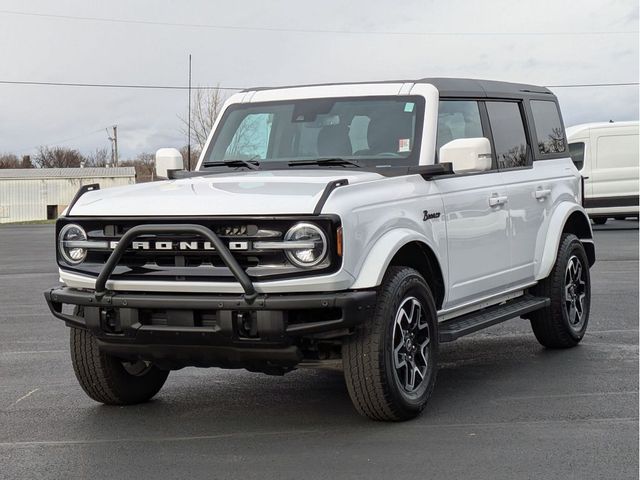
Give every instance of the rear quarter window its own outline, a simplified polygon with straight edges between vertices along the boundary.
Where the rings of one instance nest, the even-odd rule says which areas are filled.
[[[580,170],[583,168],[584,164],[585,146],[585,142],[574,142],[569,144],[569,150],[571,158],[577,169]]]
[[[537,141],[538,152],[543,155],[565,152],[566,148],[565,133],[559,115],[557,104],[552,101],[536,100],[532,100],[530,104],[533,117]]]

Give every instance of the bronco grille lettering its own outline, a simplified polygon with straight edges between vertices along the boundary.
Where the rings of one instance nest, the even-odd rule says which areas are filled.
[[[212,243],[208,241],[133,241],[131,247],[133,250],[156,251],[160,250],[165,251],[214,251],[216,250]],[[229,250],[242,251],[249,249],[249,242],[245,241],[233,241],[228,244]],[[109,249],[114,250],[118,244],[118,241],[109,241]]]

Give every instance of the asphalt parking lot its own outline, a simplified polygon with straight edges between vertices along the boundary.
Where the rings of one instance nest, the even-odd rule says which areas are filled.
[[[41,292],[57,283],[51,226],[0,226],[0,478],[261,478],[380,478],[567,479],[638,479],[638,221],[610,221],[595,231],[598,260],[592,271],[592,307],[589,331],[579,348],[563,351],[547,351],[538,345],[526,321],[515,320],[441,347],[441,367],[435,392],[423,417],[408,423],[383,425],[360,418],[351,406],[340,372],[301,370],[280,378],[239,371],[185,369],[171,374],[161,393],[149,404],[125,408],[100,406],[86,397],[75,380],[68,353],[68,330],[49,314]]]

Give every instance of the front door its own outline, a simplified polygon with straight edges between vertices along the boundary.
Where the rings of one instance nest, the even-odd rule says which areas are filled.
[[[500,174],[495,168],[490,171],[474,174],[457,174],[434,180],[442,196],[447,227],[449,284],[446,308],[452,308],[503,291],[509,279],[510,261],[508,227],[509,215],[506,190]],[[475,100],[440,100],[438,120],[437,148],[457,138],[489,137],[486,119],[481,121],[482,106]]]
[[[442,195],[447,229],[449,269],[449,291],[446,308],[450,308],[503,291],[509,282],[510,260],[508,228],[509,217],[506,188],[502,184],[500,175],[497,171],[491,173],[456,175],[435,181]]]

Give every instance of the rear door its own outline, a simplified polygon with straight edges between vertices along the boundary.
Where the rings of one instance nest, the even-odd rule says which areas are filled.
[[[501,179],[504,183],[508,199],[507,209],[509,214],[508,225],[510,266],[508,279],[504,282],[512,287],[524,283],[533,278],[534,253],[538,227],[542,222],[544,208],[542,202],[535,199],[534,193],[537,188],[548,188],[548,184],[540,184],[535,177],[532,167],[532,155],[531,144],[525,121],[523,100],[488,100],[486,104],[493,140],[493,147]]]
[[[487,102],[488,111],[501,173],[508,192],[511,269],[511,282],[513,286],[523,286],[535,282],[536,265],[541,261],[542,248],[537,248],[546,242],[548,225],[555,203],[564,200],[576,201],[578,177],[569,155],[564,129],[557,104],[554,100],[533,100],[525,99],[517,102]]]
[[[506,202],[506,189],[503,185],[501,174],[494,168],[488,172],[457,174],[433,180],[442,194],[447,228],[449,285],[447,308],[451,308],[504,290],[509,277],[510,263],[508,229],[508,206]],[[460,138],[489,137],[488,127],[484,105],[474,100],[452,100],[440,100],[437,139],[437,149],[452,140]]]

